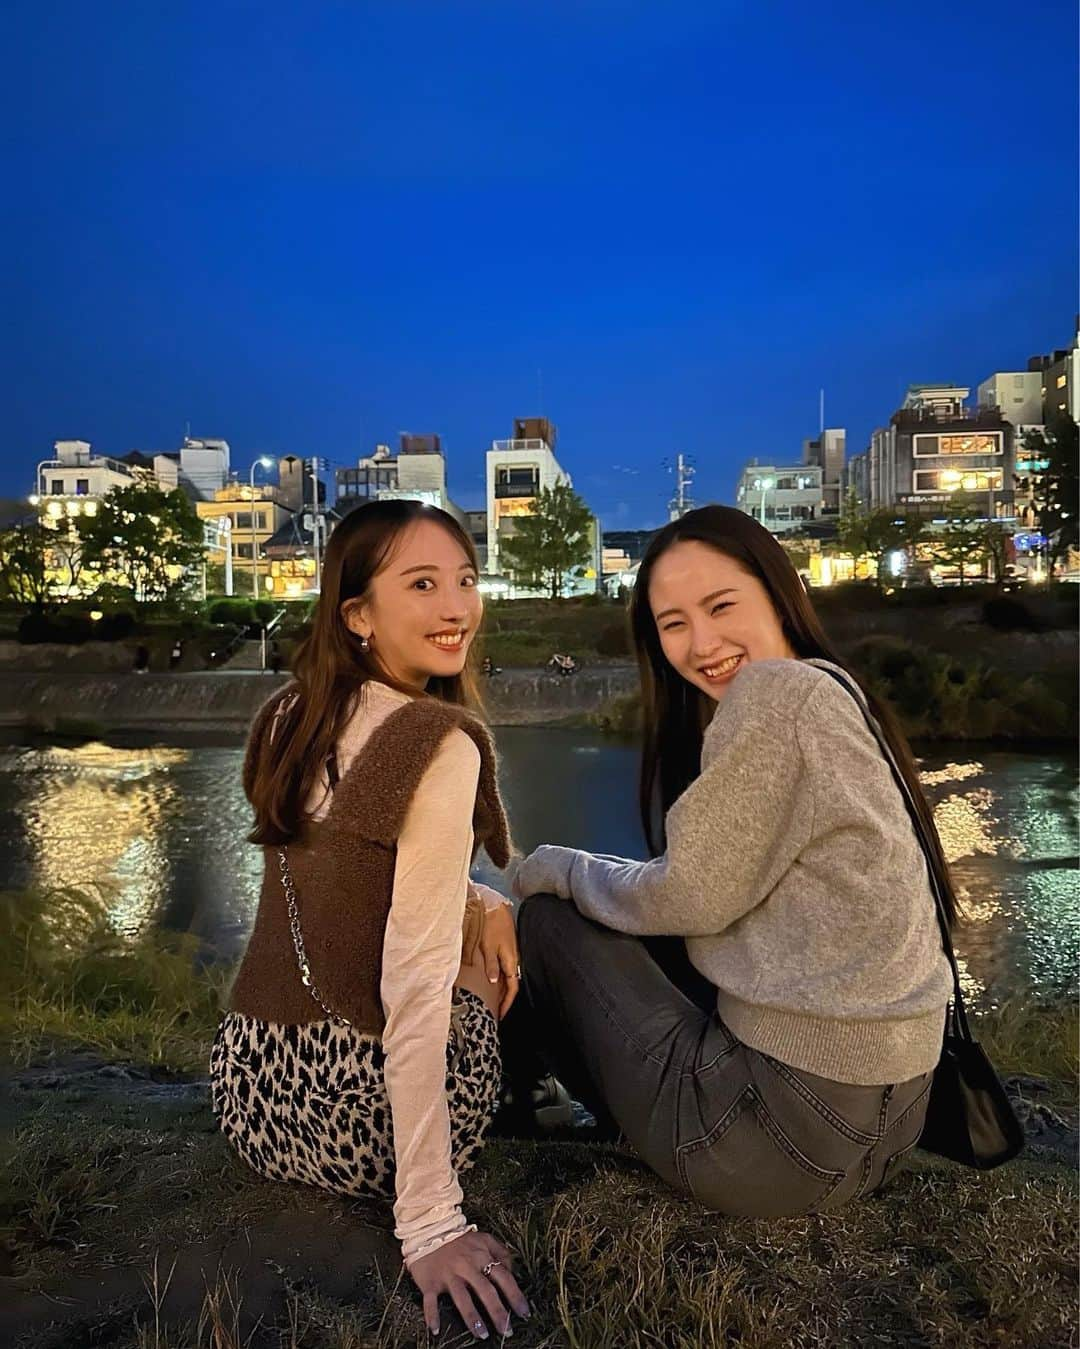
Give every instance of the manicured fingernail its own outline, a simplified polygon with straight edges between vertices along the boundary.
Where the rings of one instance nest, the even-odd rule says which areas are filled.
[[[498,976],[489,976],[489,982],[493,984],[498,983]]]

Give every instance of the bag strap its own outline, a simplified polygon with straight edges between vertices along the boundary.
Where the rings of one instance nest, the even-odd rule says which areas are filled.
[[[901,772],[894,753],[880,724],[870,711],[860,690],[846,675],[829,666],[820,663],[817,668],[821,669],[847,690],[858,706],[886,761],[904,800],[925,860],[940,930],[943,948],[953,976],[953,994],[947,1018],[958,1037],[970,1042],[973,1038],[968,1022],[960,981],[960,977],[951,936],[945,898],[925,825],[918,812],[911,788]]]

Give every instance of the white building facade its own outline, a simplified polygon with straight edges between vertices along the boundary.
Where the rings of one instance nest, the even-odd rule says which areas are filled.
[[[1043,403],[1043,372],[1030,370],[1021,372],[999,372],[992,375],[977,386],[977,404],[979,408],[989,409],[998,408],[1004,418],[1017,427],[1041,423]]]
[[[561,483],[572,487],[571,479],[558,462],[554,454],[555,427],[545,418],[528,418],[515,421],[515,438],[494,441],[486,457],[487,553],[487,573],[498,574],[504,570],[500,562],[500,544],[515,533],[515,519],[533,514],[533,505],[542,490],[550,490]]]
[[[737,488],[736,501],[738,508],[753,516],[770,532],[780,534],[799,529],[812,521],[822,519],[826,511],[823,484],[823,469],[820,465],[776,466],[752,462],[744,468]]]

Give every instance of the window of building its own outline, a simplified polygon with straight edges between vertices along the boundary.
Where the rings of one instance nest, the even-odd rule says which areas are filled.
[[[1059,389],[1066,387],[1067,383],[1067,375],[1064,373],[1057,377],[1056,382],[1056,387]]]
[[[504,467],[496,469],[496,489],[501,489],[504,495],[516,494],[522,496],[536,495],[539,490],[539,469],[533,465],[524,467]]]
[[[1017,374],[1013,376],[1014,388],[1022,388],[1024,384],[1024,374]]]
[[[1001,432],[991,432],[989,433],[938,434],[916,434],[913,438],[913,452],[916,457],[931,457],[951,455],[997,455],[1003,452]]]
[[[932,493],[962,491],[968,492],[989,491],[1000,491],[1003,487],[1003,473],[1001,469],[934,469],[930,470],[916,470],[914,474],[914,492],[919,493]]]
[[[64,485],[62,479],[53,479],[51,487],[51,495],[64,495]]]
[[[76,496],[82,496],[89,495],[89,479],[82,478],[76,480]]]

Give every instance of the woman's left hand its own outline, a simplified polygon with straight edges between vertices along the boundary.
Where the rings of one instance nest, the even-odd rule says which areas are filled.
[[[516,898],[523,899],[538,893],[550,893],[564,899],[571,899],[570,872],[578,853],[575,849],[553,845],[541,845],[517,864],[513,877],[512,888]]]
[[[486,976],[491,983],[502,983],[498,1015],[500,1020],[505,1016],[516,998],[520,988],[520,957],[512,909],[509,904],[504,903],[485,911],[483,929],[480,942]]]

